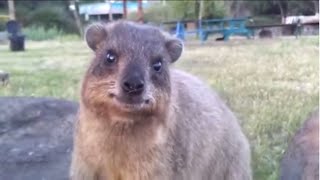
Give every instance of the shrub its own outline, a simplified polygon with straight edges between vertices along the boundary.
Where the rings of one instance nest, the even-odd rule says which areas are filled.
[[[222,18],[226,15],[226,11],[227,11],[225,6],[225,2],[223,1],[205,1],[204,4],[204,14],[203,18],[207,19],[218,18]]]
[[[176,20],[177,16],[175,13],[175,10],[170,6],[164,6],[160,4],[158,4],[153,6],[152,6],[147,9],[144,10],[144,20],[149,22],[160,23],[164,21]],[[128,15],[128,19],[133,20],[137,20],[137,12],[133,12]]]
[[[164,21],[188,20],[192,19],[194,20],[198,19],[198,12],[196,12],[196,5],[195,1],[182,0],[184,1],[168,1],[166,6],[161,3],[157,3],[146,9],[144,13],[144,19],[151,22],[158,23],[158,24]],[[226,12],[225,3],[222,1],[204,1],[203,17],[204,19],[217,18],[221,18],[225,16]],[[137,20],[137,11],[129,14],[128,18],[131,20]]]
[[[281,16],[277,15],[272,15],[266,16],[267,15],[263,16],[257,16],[253,17],[253,24],[258,25],[273,24],[277,24],[281,23]]]
[[[6,31],[6,24],[9,19],[10,18],[6,15],[0,15],[0,31]]]
[[[73,33],[77,32],[77,28],[75,23],[71,15],[65,9],[60,6],[56,6],[51,4],[45,4],[40,7],[36,8],[32,10],[28,9],[27,7],[17,6],[17,16],[19,20],[19,21],[23,22],[24,26],[28,26],[26,27],[33,26],[42,27],[46,30],[52,29],[58,29],[59,31],[63,31],[67,33]]]
[[[26,39],[28,39],[36,41],[40,41],[45,40],[54,39],[58,37],[63,35],[64,33],[64,32],[55,27],[49,28],[45,28],[42,26],[31,26],[23,29],[23,33],[26,35]]]

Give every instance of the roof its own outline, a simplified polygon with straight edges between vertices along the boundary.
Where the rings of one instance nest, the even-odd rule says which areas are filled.
[[[79,13],[82,14],[95,15],[104,14],[108,14],[110,10],[112,14],[123,14],[123,2],[121,1],[115,1],[111,3],[111,8],[109,2],[107,2],[84,4],[79,5]],[[137,11],[138,5],[138,3],[136,2],[132,2],[128,1],[127,4],[127,10],[128,12]],[[149,5],[147,1],[143,1],[143,8],[147,8],[148,6]]]
[[[286,17],[285,22],[285,24],[295,24],[299,18],[302,21],[300,22],[304,24],[309,23],[319,23],[319,13],[314,14],[316,15],[308,16],[290,16]]]

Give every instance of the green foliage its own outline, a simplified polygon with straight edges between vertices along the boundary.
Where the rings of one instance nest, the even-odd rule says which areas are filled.
[[[176,20],[177,16],[177,14],[175,10],[170,6],[164,6],[160,4],[157,5],[153,6],[152,6],[144,11],[144,17],[145,21],[150,22],[156,23],[160,23],[164,21],[167,21]],[[137,20],[137,12],[133,12],[128,15],[128,19],[133,20]]]
[[[82,39],[79,35],[75,34],[63,34],[59,36],[58,36],[57,40],[59,40],[61,42],[78,41],[82,40]]]
[[[10,18],[6,15],[0,15],[0,31],[5,31],[6,29],[6,23],[9,19]]]
[[[317,4],[318,6],[319,2],[318,0],[292,1],[294,0],[276,0],[260,1],[251,0],[247,1],[243,1],[242,3],[244,3],[251,11],[253,15],[280,15],[281,11],[279,6],[280,4],[287,15],[300,15],[298,14],[307,15],[311,15],[315,14],[316,11],[318,11]]]
[[[175,15],[176,16],[175,18],[179,20],[186,19],[197,19],[196,9],[196,1],[181,0],[179,1],[172,1],[168,2],[169,6],[171,6],[174,10],[176,12]]]
[[[158,3],[145,10],[144,15],[145,20],[151,22],[160,23],[165,21],[186,20],[193,20],[198,19],[199,8],[199,4],[197,4],[197,1],[182,0],[180,1],[168,1],[166,6],[161,3]],[[225,16],[225,7],[223,1],[204,1],[204,7],[203,18],[221,18]],[[137,16],[136,12],[129,14],[128,18],[132,20],[136,20]]]
[[[223,1],[204,1],[204,11],[203,18],[207,19],[218,18],[224,18],[222,17],[226,16],[226,11],[225,2]]]
[[[26,35],[26,39],[28,39],[36,41],[40,41],[52,39],[56,38],[63,35],[64,34],[63,31],[62,31],[55,27],[47,28],[42,27],[44,26],[31,26],[23,29],[23,33]]]
[[[235,0],[226,1],[210,0],[202,0],[204,4],[203,18],[220,18],[233,15],[236,4],[241,4],[240,12],[244,12],[248,11],[252,16],[259,16],[280,15],[281,13],[279,6],[281,4],[286,15],[310,15],[319,11],[319,0],[306,0],[302,1],[286,0],[266,0],[262,1],[252,0],[243,1]],[[35,25],[40,25],[46,28],[54,26],[66,32],[78,32],[72,15],[68,9],[69,0],[59,0],[55,1],[51,0],[15,0],[17,18],[24,26]],[[154,3],[155,5],[149,9],[145,9],[145,19],[148,21],[158,22],[185,19],[198,19],[199,13],[200,0],[167,0],[166,7],[161,3]],[[0,14],[7,14],[7,6],[6,2],[2,3],[0,1]],[[84,3],[105,2],[105,0],[79,0],[80,3]],[[136,12],[129,15],[129,19],[136,19]],[[3,29],[3,25],[0,24],[0,29]]]
[[[52,28],[57,28],[60,32],[60,30],[68,33],[73,33],[77,32],[76,24],[75,23],[71,16],[63,7],[56,5],[49,4],[45,4],[41,6],[32,10],[26,6],[17,6],[17,19],[22,22],[25,26],[39,26],[43,27],[47,30],[51,29]]]
[[[281,23],[281,16],[279,15],[270,15],[268,16],[255,16],[251,19],[253,19],[253,24],[256,25],[274,24],[278,24]]]
[[[304,1],[292,1],[288,2],[288,7],[290,16],[291,15],[297,15],[301,14],[306,15],[314,15],[317,10],[316,4],[317,6],[319,3],[319,1],[317,2],[310,0],[306,0]]]
[[[201,1],[199,1],[180,0],[182,1],[169,1],[168,3],[176,12],[177,19],[198,19],[199,14],[200,2]],[[205,19],[212,18],[221,18],[225,16],[226,8],[225,10],[225,5],[224,1],[203,1],[203,13],[202,17]]]

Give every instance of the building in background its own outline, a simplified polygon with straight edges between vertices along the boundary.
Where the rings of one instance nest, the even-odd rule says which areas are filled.
[[[123,18],[123,1],[105,1],[107,2],[79,4],[79,14],[84,17],[85,22],[86,21],[108,21],[109,19],[109,14],[112,15],[112,19],[115,20]],[[132,2],[134,1],[127,1],[126,4],[127,8],[127,12],[129,13],[138,11],[138,1]],[[150,4],[150,2],[143,0],[142,3],[143,9],[148,8]]]

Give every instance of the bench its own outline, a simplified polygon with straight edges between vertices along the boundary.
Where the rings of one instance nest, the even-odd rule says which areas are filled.
[[[176,23],[176,27],[174,32],[171,32],[177,37],[183,40],[185,40],[185,35],[192,34],[197,34],[202,43],[203,42],[207,40],[209,35],[214,34],[220,34],[223,36],[223,40],[225,41],[229,40],[230,36],[234,35],[238,35],[245,36],[249,38],[253,37],[253,33],[252,30],[247,28],[246,25],[248,18],[230,18],[226,19],[218,19],[200,20],[202,21],[194,20],[177,21],[169,22],[163,22],[162,25],[167,24],[171,24]],[[192,22],[197,23],[197,28],[194,30],[186,30],[185,28],[185,24],[189,22]]]
[[[252,37],[253,35],[252,31],[250,29],[246,28],[246,22],[249,18],[240,18],[236,19],[220,19],[204,20],[199,23],[200,27],[199,28],[199,33],[200,39],[202,42],[206,41],[209,35],[212,34],[222,34],[223,38],[225,41],[229,40],[230,36],[233,35],[238,35],[245,36],[248,38]]]

